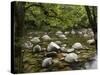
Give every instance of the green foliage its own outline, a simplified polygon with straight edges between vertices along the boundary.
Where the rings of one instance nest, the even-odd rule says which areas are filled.
[[[88,27],[89,23],[88,25],[88,22],[86,14],[84,7],[85,6],[75,5],[70,5],[62,4],[64,5],[60,4],[55,4],[43,3],[45,4],[37,3],[26,3],[25,9],[26,8],[27,8],[25,14],[25,21],[29,22],[32,21],[33,21],[31,24],[31,28],[32,27],[35,29],[40,29],[44,26],[48,27],[52,26],[50,27],[62,27],[62,29],[71,28],[76,27],[74,26],[79,27]],[[27,25],[31,23],[28,23],[26,26],[28,27]]]

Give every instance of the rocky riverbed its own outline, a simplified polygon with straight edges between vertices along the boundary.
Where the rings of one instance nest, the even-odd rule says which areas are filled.
[[[71,33],[67,31],[65,32],[60,31],[56,32],[50,32],[37,31],[33,32],[29,32],[24,36],[22,40],[23,42],[22,46],[23,62],[23,72],[27,73],[30,72],[43,72],[60,71],[76,70],[91,69],[96,69],[97,60],[96,62],[93,57],[96,59],[96,53],[95,44],[91,44],[87,42],[89,40],[93,38],[89,37],[84,37],[84,34],[80,32],[76,33],[78,34],[72,34],[75,32],[71,32]],[[52,60],[48,62],[47,58],[52,58]],[[74,47],[72,46],[76,43],[79,43]],[[44,64],[45,64],[45,66],[41,65]],[[93,66],[94,65],[96,66]]]

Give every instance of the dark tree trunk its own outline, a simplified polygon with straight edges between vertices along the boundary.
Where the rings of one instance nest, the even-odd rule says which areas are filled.
[[[17,69],[18,70],[15,72],[20,73],[24,72],[21,70],[23,70],[22,59],[23,61],[22,56],[23,58],[22,53],[21,49],[22,50],[21,44],[23,43],[20,42],[23,36],[24,20],[25,11],[24,8],[25,3],[21,2],[17,3],[15,1],[14,8],[14,19],[15,31],[14,29],[15,33],[15,41],[17,45],[15,45],[15,58],[17,58],[17,63],[18,65],[15,64]]]
[[[94,13],[97,11],[95,9],[97,8],[94,6],[93,5],[91,9],[90,10],[89,6],[85,6],[85,10],[86,10],[89,21],[89,22],[94,33],[94,37],[96,44],[96,50],[97,48],[97,17],[96,14],[98,13]]]

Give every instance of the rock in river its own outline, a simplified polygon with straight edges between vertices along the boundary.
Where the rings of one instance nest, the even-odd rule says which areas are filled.
[[[45,58],[42,63],[42,67],[49,67],[52,63],[52,58]]]
[[[65,59],[66,62],[72,62],[76,61],[77,63],[78,59],[78,55],[74,53],[68,53],[70,54],[66,54]]]
[[[47,34],[43,36],[42,39],[45,41],[51,40],[51,39]]]
[[[22,46],[26,48],[30,49],[34,46],[33,45],[30,41],[26,41]]]
[[[63,34],[57,36],[62,39],[67,39],[67,37]]]
[[[95,44],[95,40],[93,39],[89,39],[91,40],[87,40],[87,43],[91,45]]]
[[[33,47],[33,52],[40,52],[42,50],[40,45],[37,45]]]
[[[60,49],[60,46],[53,42],[52,42],[48,45],[47,50],[48,51],[57,51],[57,53]]]
[[[76,49],[72,48],[71,49],[67,49],[67,52],[72,52]]]
[[[39,37],[35,37],[31,39],[31,42],[35,43],[39,43],[40,41]]]
[[[73,44],[72,47],[72,48],[77,49],[82,49],[83,47],[81,43],[77,42]]]
[[[58,31],[57,30],[56,35],[62,35],[64,33],[60,31]]]

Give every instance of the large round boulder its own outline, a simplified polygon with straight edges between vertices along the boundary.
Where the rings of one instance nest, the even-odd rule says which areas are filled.
[[[77,49],[82,49],[83,47],[81,43],[77,42],[73,44],[72,47],[72,48]]]
[[[45,35],[41,38],[45,41],[51,40],[51,38],[47,35]]]
[[[60,49],[60,46],[53,42],[52,42],[48,45],[47,50],[48,51],[57,51],[57,53]]]
[[[68,53],[70,54],[66,54],[65,59],[66,62],[77,62],[78,60],[78,55],[74,53]]]

